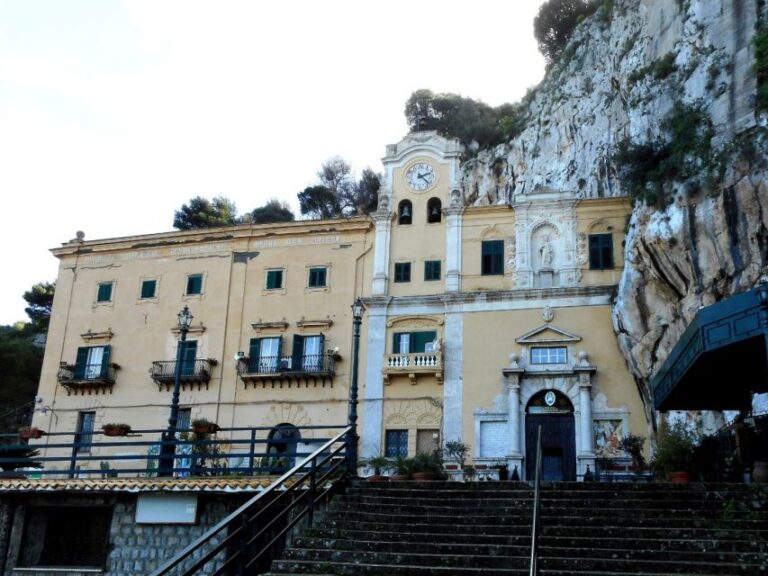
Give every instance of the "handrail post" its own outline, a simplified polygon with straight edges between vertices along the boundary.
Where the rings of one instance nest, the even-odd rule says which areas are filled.
[[[250,439],[249,460],[249,474],[252,475],[254,474],[255,453],[256,433],[256,429],[251,429]]]
[[[541,469],[542,447],[541,443],[542,431],[541,425],[538,425],[537,435],[534,488],[534,494],[531,541],[530,566],[529,576],[538,576],[538,539],[540,527],[540,491]]]
[[[72,447],[69,474],[69,478],[74,478],[76,469],[77,460],[77,456],[80,445],[80,439],[78,435],[75,435]]]
[[[316,473],[317,469],[316,464],[316,457],[312,457],[310,464],[310,479],[308,493],[309,502],[308,503],[308,526],[312,528],[314,520],[314,509],[316,494]]]

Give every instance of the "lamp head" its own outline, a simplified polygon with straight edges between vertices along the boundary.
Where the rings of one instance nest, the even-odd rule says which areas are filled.
[[[365,310],[365,307],[361,298],[359,297],[355,299],[355,300],[352,306],[353,318],[358,320],[362,319],[363,314]]]
[[[191,325],[193,318],[193,316],[187,305],[185,305],[181,312],[178,315],[178,324],[179,328],[184,329],[188,329]]]

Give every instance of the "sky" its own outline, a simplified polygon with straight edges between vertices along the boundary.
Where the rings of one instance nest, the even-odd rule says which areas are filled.
[[[326,159],[338,155],[349,161],[357,172],[369,166],[379,172],[386,145],[400,140],[408,132],[403,111],[408,96],[417,89],[456,93],[494,105],[517,101],[543,77],[544,64],[533,37],[533,19],[543,0],[388,0],[201,1],[189,0],[0,0],[0,196],[2,203],[0,239],[3,280],[0,284],[0,325],[26,319],[22,294],[37,282],[56,280],[58,261],[48,251],[84,231],[86,240],[171,231],[174,212],[194,197],[227,196],[243,214],[273,198],[287,201],[299,216],[296,194],[316,181],[316,171]]]

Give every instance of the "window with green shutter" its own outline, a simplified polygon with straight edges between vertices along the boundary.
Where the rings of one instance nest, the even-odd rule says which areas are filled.
[[[78,347],[74,372],[74,379],[79,380],[96,380],[108,377],[108,367],[110,359],[111,346],[96,346],[92,347]]]
[[[437,336],[436,331],[418,331],[414,332],[401,332],[393,334],[393,353],[397,354],[418,353],[423,353],[427,351],[428,345],[436,340]]]
[[[314,267],[309,269],[308,280],[308,288],[315,288],[326,287],[327,283],[327,269],[324,267]]]
[[[439,281],[441,278],[441,260],[435,260],[433,261],[425,261],[424,274],[424,281]]]
[[[504,271],[503,250],[504,240],[491,240],[482,242],[481,251],[481,275],[503,275]]]
[[[394,264],[394,283],[406,283],[411,281],[411,262],[399,262]]]
[[[589,235],[589,257],[590,269],[613,269],[613,238],[611,233],[606,234],[593,234]]]
[[[277,270],[267,270],[266,281],[266,290],[283,289],[283,269]]]
[[[197,295],[202,294],[203,282],[203,274],[195,274],[187,276],[186,295]]]
[[[155,298],[156,294],[157,282],[155,279],[150,279],[148,280],[143,280],[141,286],[141,299],[151,299]]]
[[[195,365],[197,354],[197,341],[193,340],[186,340],[183,344],[181,368],[181,374],[186,376],[195,374]]]
[[[98,284],[97,293],[97,302],[112,302],[113,282],[103,282]]]

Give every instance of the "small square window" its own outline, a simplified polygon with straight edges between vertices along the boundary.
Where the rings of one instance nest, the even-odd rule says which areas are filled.
[[[503,250],[504,240],[491,240],[482,242],[481,251],[481,275],[503,275],[504,271]]]
[[[531,349],[531,364],[565,364],[567,361],[567,349],[564,347],[535,347]]]
[[[405,283],[411,281],[411,262],[406,262],[404,263],[395,263],[394,268],[394,282],[399,283]]]
[[[202,294],[203,280],[203,275],[201,274],[187,275],[186,295],[197,295]]]
[[[104,282],[98,284],[97,297],[97,302],[111,302],[112,300],[113,282]]]
[[[424,281],[439,281],[441,278],[441,262],[439,259],[434,261],[425,261],[424,276]]]
[[[327,269],[324,267],[318,267],[309,269],[308,284],[308,288],[317,288],[326,287],[327,283]]]
[[[606,234],[593,234],[589,235],[589,257],[590,269],[613,269],[613,241],[612,234],[608,233]]]
[[[283,289],[283,270],[281,269],[279,270],[267,270],[266,279],[266,289],[268,290]]]
[[[156,294],[157,282],[154,278],[150,280],[143,280],[141,286],[141,299],[150,299],[155,298]]]

